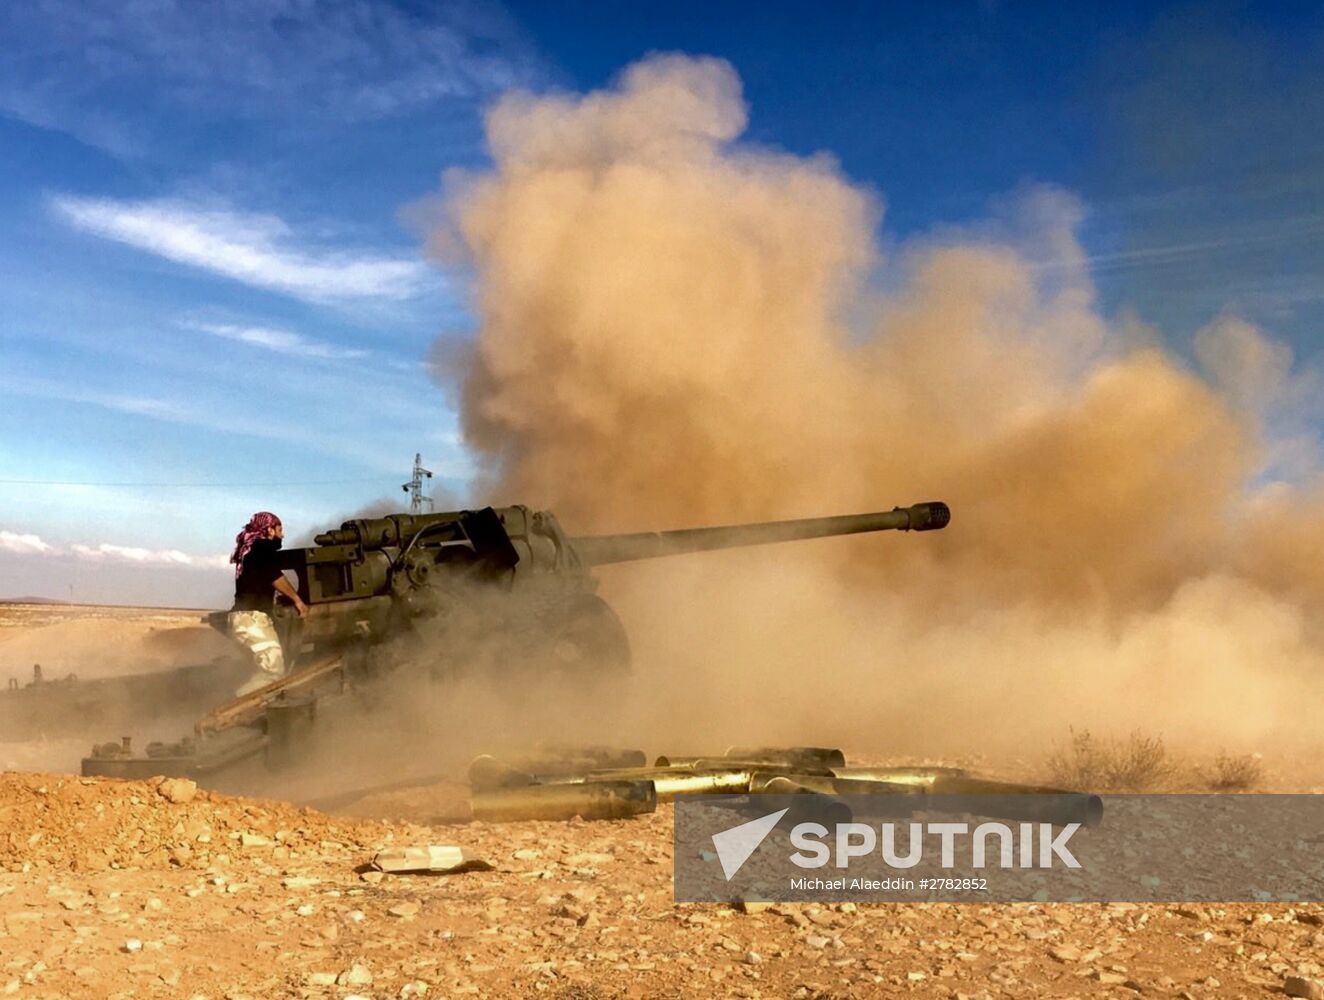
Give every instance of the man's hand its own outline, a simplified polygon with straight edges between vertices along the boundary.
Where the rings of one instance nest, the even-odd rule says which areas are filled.
[[[302,600],[297,591],[291,584],[287,578],[282,575],[273,580],[273,586],[276,591],[288,599],[293,605],[299,618],[305,617],[308,609],[306,604]]]

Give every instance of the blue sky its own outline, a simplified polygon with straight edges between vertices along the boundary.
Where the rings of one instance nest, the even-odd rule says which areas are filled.
[[[1028,184],[1047,182],[1077,193],[1089,212],[1081,232],[1107,312],[1134,310],[1181,350],[1193,331],[1229,309],[1287,339],[1304,362],[1318,354],[1324,291],[1324,13],[1318,5],[730,3],[351,3],[50,0],[0,6],[0,596],[33,593],[106,601],[223,602],[228,578],[217,558],[252,509],[277,509],[296,535],[398,491],[418,450],[449,493],[466,499],[473,468],[449,402],[422,365],[432,341],[470,329],[464,277],[426,261],[407,209],[437,191],[444,170],[484,165],[481,111],[508,88],[590,90],[653,50],[725,57],[742,76],[752,119],[745,141],[800,154],[830,151],[850,179],[875,188],[886,205],[883,245],[987,218],[992,207]]]

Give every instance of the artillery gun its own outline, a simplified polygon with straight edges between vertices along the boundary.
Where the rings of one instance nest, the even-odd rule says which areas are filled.
[[[294,757],[315,723],[319,700],[367,685],[400,663],[423,664],[434,676],[451,676],[462,670],[561,670],[588,678],[627,672],[630,651],[624,627],[609,606],[596,593],[595,566],[681,554],[886,530],[923,531],[945,528],[951,515],[945,503],[929,502],[876,513],[693,529],[581,537],[567,537],[552,513],[521,506],[352,520],[316,536],[314,546],[283,550],[281,558],[308,610],[302,619],[279,605],[275,615],[286,656],[288,675],[264,688],[217,707],[197,722],[194,734],[174,743],[150,743],[143,755],[134,753],[129,739],[98,745],[83,762],[83,774],[137,777],[165,774],[205,779],[259,754],[273,767]],[[207,621],[224,632],[227,614],[217,611]]]

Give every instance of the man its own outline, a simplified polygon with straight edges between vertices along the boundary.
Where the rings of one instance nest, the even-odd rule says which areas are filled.
[[[235,549],[229,559],[236,567],[235,601],[227,620],[230,634],[250,651],[258,669],[254,676],[237,690],[236,696],[242,696],[280,679],[285,673],[283,654],[271,614],[276,592],[289,598],[301,618],[306,614],[307,607],[280,569],[278,555],[283,539],[283,525],[277,516],[269,512],[257,512],[236,537]]]

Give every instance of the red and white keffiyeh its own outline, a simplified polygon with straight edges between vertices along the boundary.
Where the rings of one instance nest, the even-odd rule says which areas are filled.
[[[242,571],[243,561],[256,541],[265,537],[268,530],[282,525],[280,519],[273,513],[263,511],[253,514],[243,530],[236,535],[234,550],[229,561],[235,565],[235,574],[237,578]]]

